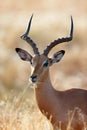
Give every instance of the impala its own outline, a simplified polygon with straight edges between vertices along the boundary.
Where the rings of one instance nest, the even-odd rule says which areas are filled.
[[[32,48],[34,52],[34,54],[33,56],[26,51],[20,48],[16,48],[16,51],[22,60],[27,61],[29,61],[32,67],[32,73],[30,77],[30,79],[35,85],[34,90],[35,88],[35,95],[37,104],[41,112],[49,119],[52,124],[54,128],[59,127],[61,122],[61,128],[62,130],[66,130],[69,126],[70,129],[79,130],[80,130],[84,129],[84,125],[85,127],[87,123],[87,90],[79,89],[74,89],[74,88],[64,91],[59,91],[55,90],[51,82],[50,77],[49,71],[49,67],[55,63],[59,62],[62,58],[64,56],[65,52],[64,50],[61,50],[55,53],[54,54],[52,58],[49,58],[48,55],[52,48],[56,46],[56,45],[64,42],[68,42],[72,40],[73,36],[73,20],[71,16],[71,26],[70,33],[69,37],[61,38],[55,40],[48,45],[44,50],[42,54],[41,55],[34,41],[29,37],[28,36],[30,29],[32,19],[33,15],[32,15],[30,19],[28,27],[25,33],[20,37],[24,40],[29,43],[29,44]]]

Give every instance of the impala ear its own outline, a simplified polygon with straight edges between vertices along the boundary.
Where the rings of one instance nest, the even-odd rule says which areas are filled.
[[[27,51],[26,51],[22,49],[18,48],[15,49],[21,59],[25,61],[30,61],[31,63],[32,57]]]
[[[64,50],[61,50],[55,53],[54,54],[52,59],[51,60],[51,64],[59,62],[62,58],[64,56],[65,52]]]

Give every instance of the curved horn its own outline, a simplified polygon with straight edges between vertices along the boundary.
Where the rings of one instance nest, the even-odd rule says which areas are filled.
[[[71,15],[71,25],[70,36],[68,37],[63,38],[59,38],[56,40],[55,40],[48,45],[44,51],[43,54],[47,56],[51,49],[56,46],[56,45],[64,42],[68,42],[72,40],[73,36],[73,20]]]
[[[21,38],[27,42],[27,44],[28,42],[33,49],[34,53],[35,54],[39,54],[39,52],[35,42],[29,37],[28,36],[30,30],[31,22],[33,17],[33,13],[29,21],[28,27],[26,31],[21,37]]]

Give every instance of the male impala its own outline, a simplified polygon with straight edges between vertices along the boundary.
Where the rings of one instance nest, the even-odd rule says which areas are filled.
[[[32,75],[30,77],[31,81],[35,84],[35,95],[37,103],[38,106],[41,112],[50,120],[54,127],[59,127],[61,121],[61,129],[64,130],[68,129],[69,127],[74,130],[80,130],[84,129],[84,125],[86,128],[87,120],[87,90],[77,89],[72,89],[64,91],[56,91],[52,85],[51,83],[49,71],[49,67],[55,63],[59,62],[62,58],[65,53],[65,51],[63,50],[61,50],[55,53],[54,54],[52,58],[49,58],[48,55],[52,48],[58,44],[65,42],[71,41],[73,37],[73,20],[71,16],[71,26],[70,35],[69,37],[61,38],[58,39],[50,43],[44,50],[42,54],[40,54],[37,47],[35,43],[28,35],[30,28],[33,15],[32,15],[30,19],[29,24],[27,30],[24,35],[21,36],[21,38],[30,44],[33,49],[35,55],[33,56],[24,50],[19,48],[16,48],[16,51],[22,60],[30,62],[33,69]]]

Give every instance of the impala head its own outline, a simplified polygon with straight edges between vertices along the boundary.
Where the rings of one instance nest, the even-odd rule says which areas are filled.
[[[31,54],[24,50],[20,48],[16,48],[16,51],[22,60],[27,61],[29,61],[32,67],[32,73],[30,77],[31,81],[34,83],[43,82],[46,77],[47,74],[50,66],[55,63],[59,62],[62,58],[65,53],[65,51],[63,50],[61,50],[55,53],[54,54],[52,58],[49,58],[48,55],[51,49],[58,44],[65,42],[71,41],[73,37],[73,21],[71,16],[71,25],[70,36],[68,37],[62,38],[58,38],[60,39],[55,40],[48,45],[44,50],[42,54],[40,54],[36,45],[33,40],[29,37],[28,36],[30,29],[32,19],[33,15],[32,15],[30,19],[28,27],[25,33],[25,34],[22,35],[21,38],[29,43],[33,49],[34,53],[34,56],[31,55]]]

